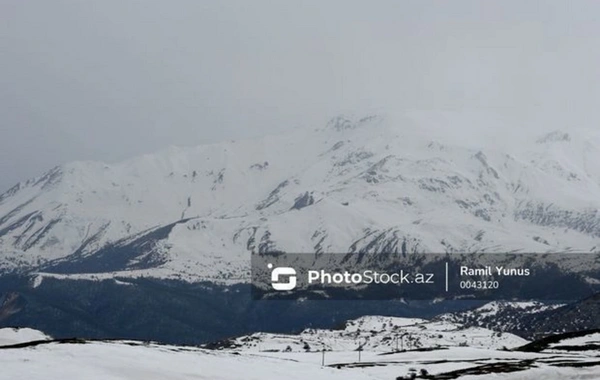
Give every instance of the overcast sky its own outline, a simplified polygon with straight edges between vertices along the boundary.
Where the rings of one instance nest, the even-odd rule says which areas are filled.
[[[359,114],[382,110],[425,109],[490,109],[514,118],[567,127],[582,123],[596,128],[598,119],[600,49],[600,1],[526,1],[326,0],[302,1],[216,0],[212,1],[100,0],[94,1],[0,0],[0,191],[68,160],[96,159],[111,162],[171,145],[190,145],[275,132],[294,127],[321,124],[334,115],[345,112]]]

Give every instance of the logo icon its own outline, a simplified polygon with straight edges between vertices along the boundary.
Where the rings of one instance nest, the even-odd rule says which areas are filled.
[[[271,284],[274,290],[281,291],[286,291],[293,290],[296,286],[297,282],[296,273],[295,269],[288,267],[278,267],[273,269],[273,265],[270,263],[266,266],[272,270],[271,277]],[[280,277],[288,277],[287,282],[283,281],[280,281]]]

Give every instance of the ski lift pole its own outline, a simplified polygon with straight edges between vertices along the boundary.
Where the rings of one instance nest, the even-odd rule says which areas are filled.
[[[400,341],[401,345],[401,350],[404,350],[404,336],[409,335],[409,334],[410,333],[406,332],[404,333],[400,336],[401,342]]]

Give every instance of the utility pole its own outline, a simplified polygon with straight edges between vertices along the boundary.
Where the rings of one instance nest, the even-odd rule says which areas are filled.
[[[399,334],[400,346],[401,351],[404,351],[404,336],[409,335],[411,335],[407,332],[404,333],[400,335]],[[397,347],[396,349],[398,349]],[[398,342],[397,343],[398,345]]]
[[[325,364],[325,348],[323,348],[322,351],[322,366],[326,365]]]

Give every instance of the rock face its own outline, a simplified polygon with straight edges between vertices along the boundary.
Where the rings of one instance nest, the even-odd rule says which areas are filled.
[[[291,209],[299,210],[314,204],[314,200],[313,193],[311,192],[304,192],[306,193],[300,195],[295,199],[294,204]]]
[[[461,118],[446,114],[440,121],[409,115],[397,122],[374,116],[357,119],[339,116],[320,129],[295,131],[286,135],[188,148],[173,148],[112,165],[96,162],[76,162],[55,168],[39,177],[18,184],[0,197],[0,272],[33,271],[83,277],[143,276],[244,283],[248,278],[249,251],[324,252],[492,252],[515,251],[554,252],[570,251],[587,252],[600,251],[600,153],[600,134],[593,132],[556,132],[532,138],[515,138],[507,149],[491,141],[474,143]],[[443,125],[433,129],[430,124]]]

